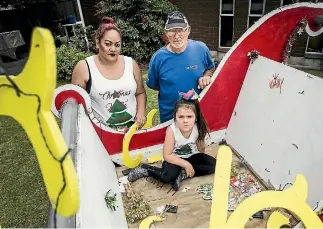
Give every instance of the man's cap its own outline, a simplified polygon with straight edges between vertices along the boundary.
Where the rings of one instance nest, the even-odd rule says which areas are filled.
[[[189,26],[188,23],[188,22],[184,14],[178,11],[175,11],[168,14],[167,17],[165,25],[165,30],[168,30],[176,28],[187,28]]]

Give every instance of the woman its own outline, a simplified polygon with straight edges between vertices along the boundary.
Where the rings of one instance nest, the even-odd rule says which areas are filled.
[[[111,127],[120,127],[125,126],[130,127],[135,121],[139,128],[146,123],[146,92],[144,87],[140,69],[137,63],[130,57],[120,55],[121,47],[121,32],[114,23],[113,19],[105,17],[102,20],[103,22],[99,27],[96,33],[96,47],[98,50],[98,54],[89,57],[84,60],[78,62],[74,69],[72,76],[72,83],[80,86],[88,92],[92,101],[92,107],[102,121]]]

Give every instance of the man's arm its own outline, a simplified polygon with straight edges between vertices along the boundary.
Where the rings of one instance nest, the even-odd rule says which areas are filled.
[[[201,41],[201,48],[204,50],[205,54],[205,68],[207,69],[201,77],[199,78],[198,83],[200,89],[204,89],[205,87],[211,83],[211,79],[215,70],[215,65],[213,60],[212,59],[210,51],[207,46],[203,43]]]
[[[215,66],[214,66],[210,69],[205,71],[203,75],[203,77],[212,77],[214,72],[215,72]]]
[[[146,84],[148,88],[159,91],[159,73],[157,69],[156,62],[156,54],[154,54],[154,55],[151,59],[149,66],[148,74]]]

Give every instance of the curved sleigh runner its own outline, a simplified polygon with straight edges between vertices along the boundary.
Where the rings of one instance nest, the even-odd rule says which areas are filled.
[[[135,124],[128,131],[111,129],[99,121],[95,116],[89,96],[83,89],[74,85],[64,85],[55,90],[52,108],[53,113],[62,120],[62,132],[67,143],[75,144],[74,161],[78,177],[80,192],[80,206],[76,215],[70,221],[72,225],[63,217],[59,222],[61,226],[68,224],[72,227],[135,227],[148,228],[152,222],[159,221],[156,227],[202,227],[225,228],[262,227],[272,228],[287,225],[294,227],[301,220],[306,228],[323,228],[321,220],[313,210],[323,198],[323,186],[320,182],[323,144],[318,136],[322,136],[323,126],[323,109],[318,105],[318,99],[323,97],[323,80],[287,65],[292,44],[300,34],[319,35],[320,27],[314,25],[315,17],[323,14],[323,4],[301,3],[282,7],[262,17],[239,39],[222,60],[213,76],[212,84],[200,94],[201,108],[211,130],[211,140],[206,153],[217,157],[216,174],[184,180],[178,193],[169,192],[170,185],[161,186],[151,179],[141,179],[131,184],[132,189],[141,193],[152,209],[150,216],[131,224],[125,215],[122,188],[125,178],[123,174],[128,168],[133,168],[143,161],[151,161],[158,165],[161,161],[155,160],[161,155],[166,128],[172,121],[155,126],[148,125],[138,131]],[[114,209],[108,208],[104,198],[107,192],[113,196],[113,204],[109,203]],[[177,213],[171,213],[165,205],[177,205]],[[114,163],[122,166],[116,168]],[[232,212],[228,218],[228,211]],[[153,110],[151,116],[157,111]]]

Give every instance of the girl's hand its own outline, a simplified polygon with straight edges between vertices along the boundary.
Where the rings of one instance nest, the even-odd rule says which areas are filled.
[[[138,128],[141,128],[146,122],[146,116],[143,114],[137,113],[135,119],[136,124],[137,122]]]
[[[195,173],[194,169],[190,163],[188,162],[187,162],[184,168],[186,172],[188,178],[189,177],[193,177]]]

